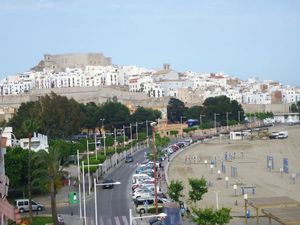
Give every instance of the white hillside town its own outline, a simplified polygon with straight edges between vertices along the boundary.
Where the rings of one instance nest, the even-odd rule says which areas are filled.
[[[199,99],[204,100],[209,97],[213,97],[221,95],[225,95],[232,100],[235,100],[242,104],[275,104],[294,103],[300,100],[300,88],[284,85],[276,81],[268,80],[262,81],[257,78],[252,78],[244,80],[222,73],[200,73],[191,71],[179,72],[172,70],[169,64],[164,64],[162,69],[156,70],[139,67],[134,65],[128,66],[119,66],[107,63],[99,66],[96,61],[92,61],[83,66],[77,62],[60,65],[60,70],[54,69],[58,66],[51,66],[48,61],[47,67],[35,67],[29,71],[6,77],[0,81],[0,93],[2,96],[23,94],[33,89],[63,88],[74,87],[113,86],[121,86],[125,88],[130,92],[142,92],[153,98],[158,98],[166,96],[175,97],[181,100],[185,103],[193,103],[196,98],[199,103]],[[63,62],[69,62],[73,60],[69,55],[65,55]],[[64,68],[63,65],[70,66]],[[44,56],[49,58],[49,55]]]

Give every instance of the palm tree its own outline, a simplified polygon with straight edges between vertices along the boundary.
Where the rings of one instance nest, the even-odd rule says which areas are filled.
[[[34,175],[37,177],[43,177],[46,181],[50,190],[51,202],[51,208],[52,218],[54,222],[54,225],[58,225],[57,215],[56,202],[56,196],[58,188],[61,186],[61,182],[63,175],[63,166],[60,165],[62,160],[62,158],[60,154],[58,146],[56,145],[57,146],[52,146],[50,147],[48,152],[44,150],[39,151],[36,155],[36,162],[38,166],[38,170],[34,171]]]
[[[29,218],[30,224],[32,221],[32,192],[31,173],[31,163],[32,159],[31,154],[31,142],[32,136],[34,131],[36,131],[37,125],[35,121],[33,120],[27,119],[29,120],[24,121],[23,126],[24,129],[27,134],[28,140],[29,140],[28,145],[28,184],[28,190],[29,208]]]

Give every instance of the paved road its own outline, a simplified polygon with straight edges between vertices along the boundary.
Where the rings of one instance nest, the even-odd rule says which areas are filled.
[[[108,176],[109,177],[113,178],[114,181],[120,181],[122,185],[115,185],[113,189],[104,189],[103,190],[101,186],[97,186],[98,225],[129,225],[129,208],[133,208],[133,202],[130,197],[131,195],[131,176],[134,172],[137,166],[137,163],[141,163],[145,160],[144,155],[146,149],[140,151],[135,153],[134,158],[134,162],[130,163],[126,163],[120,164],[120,166],[112,171]],[[87,197],[86,205],[87,217],[87,224],[94,224],[95,218],[95,211],[94,192],[92,195]],[[78,215],[79,211],[78,206],[68,206],[66,207],[59,208],[59,213],[64,214],[72,214],[71,213]]]

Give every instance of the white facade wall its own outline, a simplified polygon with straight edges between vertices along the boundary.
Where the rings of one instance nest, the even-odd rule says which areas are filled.
[[[300,101],[300,93],[299,89],[295,88],[290,88],[286,89],[281,89],[283,98],[283,103],[295,103],[299,101]]]
[[[247,104],[271,104],[271,95],[268,93],[243,93],[242,98],[242,103]]]

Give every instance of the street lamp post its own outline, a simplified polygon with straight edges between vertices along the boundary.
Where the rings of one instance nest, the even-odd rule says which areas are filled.
[[[138,149],[138,125],[141,124],[140,125],[144,123],[142,122],[137,123],[139,122],[136,122],[136,133],[137,147],[137,151]]]
[[[132,124],[130,124],[130,135],[131,143],[130,141],[131,145],[131,150],[130,148],[131,152],[131,156],[132,154]]]
[[[235,197],[237,196],[237,192],[236,194],[237,190],[237,185],[233,185],[234,193]]]
[[[216,116],[221,114],[215,113],[214,114],[214,123],[215,131],[215,135],[217,133],[216,122]]]
[[[241,112],[244,112],[242,111],[238,111],[238,121],[240,125],[240,116]]]
[[[225,177],[226,188],[228,189],[228,188],[229,184],[228,186],[229,181],[229,177]]]
[[[101,129],[103,129],[103,123],[105,119],[106,118],[100,118],[101,124]]]
[[[213,170],[214,166],[213,164],[210,164],[211,172],[211,174],[213,174]]]
[[[83,211],[84,225],[87,225],[86,206],[86,198],[85,194],[86,196],[85,185],[85,169],[84,171],[85,166],[87,166],[89,168],[91,166],[96,166],[94,165],[101,166],[102,166],[102,164],[88,165],[85,165],[83,160],[82,162],[82,168],[83,174],[82,172],[83,188]]]
[[[79,150],[77,150],[77,164],[78,180],[79,196],[79,211],[80,219],[82,219],[82,209],[81,194],[81,183],[80,185],[81,181],[80,170],[79,154]]]
[[[116,138],[116,128],[114,128],[114,146],[115,154],[117,152],[116,149],[116,141],[117,143]]]
[[[216,208],[218,211],[219,207],[219,201],[218,196],[220,192],[221,191],[214,191],[214,192],[216,196]]]
[[[125,126],[123,124],[123,147],[125,147]]]
[[[84,161],[82,161],[82,168],[83,174],[82,172],[83,187],[83,211],[84,225],[87,225],[86,211],[86,207],[85,194],[85,176],[84,165]]]
[[[88,192],[90,196],[90,190],[91,186],[90,181],[90,170],[89,165],[88,168]],[[87,138],[87,161],[88,165],[90,164],[89,157],[89,143]]]
[[[106,157],[106,147],[105,144],[106,146],[105,139],[106,139],[105,132],[103,125],[103,124],[105,120],[105,118],[100,118],[101,123],[102,121],[101,128],[101,132],[104,143],[104,154]],[[103,136],[102,130],[104,130],[104,134]]]
[[[96,183],[96,179],[94,177],[94,196],[95,212],[95,225],[98,225],[98,214],[97,210],[98,212],[97,207],[97,186],[112,185],[120,185],[121,183],[122,182],[117,182],[119,181],[112,183],[108,183],[102,184]]]
[[[123,124],[123,140],[124,138],[123,142],[124,140],[123,144],[124,142],[124,148],[125,146],[125,135],[126,131],[125,133],[126,129],[126,128],[130,128],[131,142],[132,140],[132,132],[131,123],[130,126],[124,126]],[[126,156],[127,154],[127,149],[126,151]],[[132,149],[131,150],[132,152]]]

